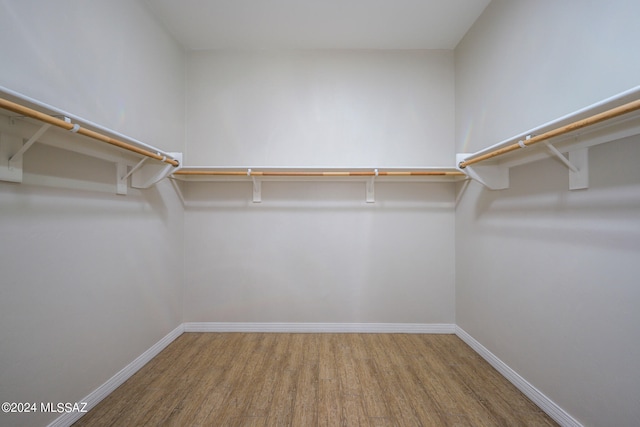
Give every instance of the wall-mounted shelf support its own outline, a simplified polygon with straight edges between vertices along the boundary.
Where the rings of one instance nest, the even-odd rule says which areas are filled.
[[[575,150],[569,152],[569,162],[577,169],[569,171],[569,186],[570,190],[587,189],[589,186],[589,157],[588,148],[584,148]]]
[[[52,126],[51,124],[45,123],[40,128],[35,134],[24,143],[20,150],[13,155],[9,160],[9,167],[10,169],[13,165],[19,161],[21,164],[23,154]]]
[[[132,176],[131,187],[138,188],[144,189],[149,188],[170,175],[180,169],[180,166],[176,167],[172,164],[166,162],[166,156],[161,156],[165,158],[161,160],[164,163],[151,163],[139,164],[138,168],[133,172]],[[182,153],[167,153],[180,165],[182,164]]]
[[[497,164],[485,165],[476,164],[472,166],[468,166],[463,170],[469,177],[492,190],[500,190],[509,188],[509,168]],[[460,162],[469,155],[465,153],[457,153],[457,163]]]
[[[121,178],[122,180],[126,180],[127,179],[143,165],[148,159],[146,156],[145,158],[141,159],[126,175]]]
[[[126,195],[128,186],[127,185],[127,180],[129,175],[127,173],[127,165],[123,163],[116,163],[116,194],[121,195]]]
[[[253,200],[252,198],[253,203],[261,203],[262,201],[261,191],[262,189],[262,180],[252,177],[253,187]]]
[[[15,153],[19,152],[23,147],[23,140],[19,137],[5,133],[0,133],[0,180],[21,183],[23,179],[22,156],[15,157]]]
[[[578,168],[569,161],[560,151],[556,149],[553,145],[546,141],[544,141],[544,143],[548,150],[554,155],[566,166],[573,172],[578,172]]]
[[[375,203],[375,177],[370,177],[366,182],[366,203]],[[378,171],[376,168],[375,172],[377,177]]]
[[[589,183],[588,174],[588,148],[585,148],[569,151],[569,159],[566,157],[548,141],[543,141],[544,144],[550,152],[564,164],[569,170],[569,189],[572,190],[584,189],[588,188]]]

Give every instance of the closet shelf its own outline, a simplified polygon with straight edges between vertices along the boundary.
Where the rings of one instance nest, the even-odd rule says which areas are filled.
[[[474,153],[457,153],[457,165],[466,175],[493,190],[505,189],[509,187],[509,171],[511,167],[535,161],[551,156],[556,158],[569,169],[569,189],[574,190],[588,188],[588,148],[597,145],[640,134],[640,85],[629,90],[564,116]],[[569,153],[567,157],[562,153]]]
[[[453,181],[465,178],[465,174],[455,167],[390,168],[344,168],[326,167],[322,168],[310,167],[295,168],[289,167],[198,167],[186,166],[171,174],[177,179],[189,181],[231,181],[259,179],[268,180],[337,180],[341,181],[354,180],[364,180],[374,178],[380,180],[428,181]]]
[[[167,177],[185,181],[252,181],[254,189],[253,200],[258,203],[261,199],[261,182],[266,181],[313,181],[317,180],[340,181],[361,181],[366,183],[368,202],[374,202],[374,182],[379,181],[418,182],[454,182],[471,178],[491,189],[504,189],[509,187],[509,171],[511,167],[554,156],[569,169],[569,188],[573,190],[588,188],[588,147],[640,134],[640,86],[638,86],[474,153],[458,153],[455,167],[377,168],[293,167],[186,167],[182,165],[182,153],[166,152],[0,86],[0,115],[6,116],[7,120],[0,120],[0,181],[23,182],[22,156],[36,142],[45,144],[95,157],[115,163],[116,194],[126,194],[130,176],[132,188],[148,188]]]
[[[183,153],[169,153],[86,120],[8,89],[0,86],[0,114],[6,116],[6,120],[0,121],[0,180],[15,182],[23,182],[23,155],[37,142],[80,153],[115,163],[116,194],[126,194],[128,180],[131,176],[131,186],[137,188],[149,188],[180,167]]]
[[[22,155],[36,142],[98,158],[115,163],[116,194],[127,194],[129,176],[133,188],[149,188],[161,180],[170,176],[183,181],[252,181],[254,186],[254,201],[260,201],[262,181],[292,180],[299,181],[325,180],[336,181],[364,181],[367,186],[367,201],[374,202],[374,181],[392,180],[402,182],[453,182],[467,177],[455,167],[386,168],[318,168],[264,167],[249,168],[229,167],[183,167],[182,162],[182,153],[168,153],[146,144],[6,88],[0,87],[0,115],[5,115],[7,120],[0,120],[0,181],[23,182]],[[103,144],[95,144],[96,140]]]
[[[261,203],[261,185],[263,181],[347,181],[364,182],[366,186],[366,202],[371,203],[375,202],[374,185],[376,181],[431,182],[453,182],[467,178],[465,174],[455,167],[392,168],[321,168],[307,167],[301,168],[279,167],[184,167],[172,174],[174,178],[185,181],[249,181],[253,183],[253,203]]]

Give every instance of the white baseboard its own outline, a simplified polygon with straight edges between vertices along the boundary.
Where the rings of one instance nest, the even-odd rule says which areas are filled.
[[[401,323],[262,323],[240,322],[188,322],[183,324],[185,332],[269,332],[292,333],[414,333],[437,334],[455,334],[455,324],[423,324]]]
[[[103,384],[79,402],[87,402],[86,411],[90,410],[133,375],[184,332],[184,324],[181,324],[125,367]],[[49,424],[48,427],[66,427],[70,426],[84,415],[84,413],[74,412],[70,412],[62,415]]]
[[[456,335],[467,344],[513,384],[523,393],[559,424],[564,427],[583,427],[581,423],[574,418],[512,369],[460,327],[456,325],[455,330]]]

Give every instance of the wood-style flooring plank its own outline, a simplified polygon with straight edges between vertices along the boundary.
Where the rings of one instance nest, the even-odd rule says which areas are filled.
[[[393,335],[386,334],[370,335],[367,340],[371,348],[373,360],[378,364],[378,380],[384,393],[382,397],[386,403],[392,418],[400,425],[422,425],[426,426],[437,425],[432,417],[438,413],[428,410],[428,402],[420,402],[418,406],[414,405],[412,393],[416,392],[413,382],[408,382],[404,370],[404,354],[398,351],[393,340]]]
[[[336,357],[336,344],[338,340],[338,336],[334,334],[319,334],[318,338],[319,364],[318,406],[318,426],[326,427],[339,426],[342,412],[342,401],[340,397],[340,388],[337,371],[338,371]]]
[[[296,387],[296,395],[291,425],[299,426],[314,426],[318,424],[318,409],[317,405],[319,390],[319,353],[317,336],[310,334],[303,334],[301,341],[301,352],[303,356],[301,364],[296,368],[300,370]]]
[[[461,340],[453,335],[385,334],[185,333],[76,423],[76,426],[156,425],[201,427],[208,426],[373,426],[377,427],[430,426],[557,426],[553,421]]]

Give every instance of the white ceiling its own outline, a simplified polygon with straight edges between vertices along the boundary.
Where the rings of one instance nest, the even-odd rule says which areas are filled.
[[[486,7],[491,0],[144,0],[156,16],[185,48],[190,50],[205,49],[453,49]]]

